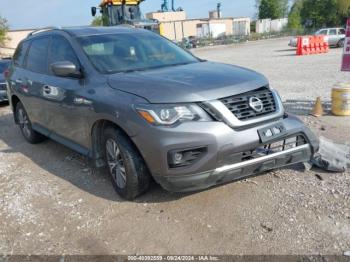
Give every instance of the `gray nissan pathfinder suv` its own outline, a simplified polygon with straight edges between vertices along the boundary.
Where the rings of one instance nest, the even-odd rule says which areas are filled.
[[[89,157],[97,167],[108,166],[115,189],[122,197],[131,200],[147,190],[152,178],[164,188],[170,191],[181,192],[206,189],[212,186],[229,182],[286,165],[308,161],[319,145],[317,139],[301,121],[285,113],[279,96],[264,76],[251,70],[236,66],[205,61],[198,58],[158,35],[145,30],[122,27],[96,28],[80,28],[58,29],[52,28],[34,32],[20,43],[15,53],[7,80],[9,99],[14,113],[14,117],[25,139],[31,143],[37,143],[48,137]]]

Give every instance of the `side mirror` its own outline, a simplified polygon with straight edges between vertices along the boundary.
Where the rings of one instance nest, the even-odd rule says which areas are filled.
[[[97,12],[97,8],[95,7],[91,7],[91,13],[93,17],[95,17]]]
[[[71,62],[67,61],[63,61],[61,62],[57,62],[50,65],[52,71],[56,76],[65,77],[82,78],[82,73],[78,70],[76,65]]]

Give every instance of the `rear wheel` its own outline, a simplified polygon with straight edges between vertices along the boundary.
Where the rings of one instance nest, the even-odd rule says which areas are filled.
[[[18,122],[19,127],[25,139],[30,143],[34,144],[39,143],[46,139],[46,137],[35,131],[32,128],[31,122],[23,105],[21,102],[18,102],[16,106],[16,118]]]
[[[145,192],[149,188],[150,180],[150,176],[143,159],[135,147],[127,136],[115,128],[107,128],[104,133],[105,159],[108,165],[113,185],[117,193],[122,197],[128,200],[133,200],[138,196]]]

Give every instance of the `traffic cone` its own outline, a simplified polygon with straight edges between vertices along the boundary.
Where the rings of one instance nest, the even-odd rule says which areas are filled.
[[[302,37],[298,37],[297,40],[297,47],[296,54],[297,56],[301,56],[302,54]]]
[[[313,110],[311,114],[312,116],[319,117],[323,116],[324,112],[322,104],[321,99],[319,96],[316,100],[316,102],[314,106]]]

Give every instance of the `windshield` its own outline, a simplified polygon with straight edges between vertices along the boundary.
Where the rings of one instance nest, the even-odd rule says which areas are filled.
[[[99,72],[109,74],[113,73],[133,71],[186,64],[198,62],[198,59],[193,56],[173,43],[155,34],[147,33],[137,33],[133,34],[125,33],[119,34],[97,35],[78,38],[78,40],[81,44],[84,51],[92,63]]]
[[[0,72],[1,74],[4,73],[4,72],[8,67],[10,63],[11,62],[0,62]]]

